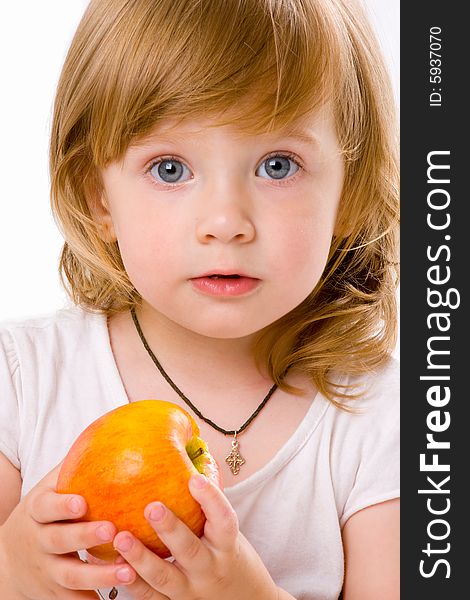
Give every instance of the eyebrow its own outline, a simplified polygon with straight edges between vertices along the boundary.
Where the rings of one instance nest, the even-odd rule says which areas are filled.
[[[297,129],[288,129],[280,133],[280,136],[314,146],[319,146],[319,142],[318,138],[314,135],[307,132],[303,130]]]
[[[172,132],[170,135],[166,134],[161,135],[157,133],[151,134],[137,141],[129,146],[129,149],[133,149],[136,150],[150,148],[156,143],[179,143],[184,141],[188,137],[177,132]],[[272,135],[278,138],[280,138],[297,141],[318,148],[320,145],[320,141],[315,135],[310,133],[303,129],[293,127],[282,130]]]
[[[154,133],[138,139],[129,145],[129,150],[137,150],[149,148],[153,147],[154,144],[159,143],[180,143],[184,141],[187,137],[180,134],[166,135],[167,134]]]

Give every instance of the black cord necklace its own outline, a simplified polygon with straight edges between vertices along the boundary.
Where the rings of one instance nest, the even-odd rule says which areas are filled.
[[[231,470],[234,475],[238,474],[242,465],[246,462],[239,451],[239,444],[237,436],[243,432],[251,423],[261,411],[267,403],[277,388],[277,383],[272,386],[261,403],[253,413],[239,429],[229,430],[224,429],[203,415],[197,408],[176,385],[163,368],[149,346],[138,321],[134,307],[131,311],[132,318],[140,338],[146,350],[159,371],[164,378],[172,388],[179,396],[194,412],[199,418],[224,435],[233,435],[232,445],[232,449],[230,453],[225,459]]]

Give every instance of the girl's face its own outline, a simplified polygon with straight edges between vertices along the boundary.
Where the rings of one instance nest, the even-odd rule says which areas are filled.
[[[215,122],[209,118],[157,127],[144,141],[128,148],[122,161],[112,163],[102,171],[104,212],[101,216],[116,237],[128,276],[144,300],[144,307],[160,317],[199,334],[219,338],[237,338],[253,334],[280,318],[300,304],[312,291],[324,270],[334,229],[343,180],[343,163],[331,114],[325,110],[293,129],[281,133],[246,135],[230,125],[208,127]]]

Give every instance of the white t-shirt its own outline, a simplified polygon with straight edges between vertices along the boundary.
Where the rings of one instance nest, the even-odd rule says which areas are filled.
[[[269,463],[245,480],[224,490],[238,515],[241,530],[257,551],[277,584],[299,600],[336,600],[342,588],[344,565],[341,529],[352,514],[366,506],[399,497],[399,400],[397,364],[392,360],[385,368],[361,381],[365,393],[361,400],[355,402],[356,414],[338,410],[319,393],[295,432]],[[67,308],[50,315],[24,321],[7,323],[0,327],[0,450],[22,473],[24,495],[64,457],[72,443],[82,430],[102,414],[128,402],[111,349],[105,316],[74,308]],[[121,588],[118,598],[122,600],[131,597]],[[353,380],[343,377],[342,383]]]

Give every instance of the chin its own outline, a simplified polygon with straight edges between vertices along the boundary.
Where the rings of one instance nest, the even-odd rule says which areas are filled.
[[[160,322],[166,321],[170,329],[175,327],[187,332],[213,339],[240,339],[255,335],[283,317],[295,307],[296,303],[271,305],[259,301],[255,304],[247,302],[213,302],[209,303],[191,302],[186,300],[171,303],[167,302],[163,304],[156,301],[147,303],[157,315]]]
[[[214,339],[232,339],[245,338],[256,333],[261,329],[258,327],[250,327],[245,324],[227,323],[226,321],[222,323],[212,324],[201,324],[199,325],[194,323],[188,324],[187,328],[199,335]]]

